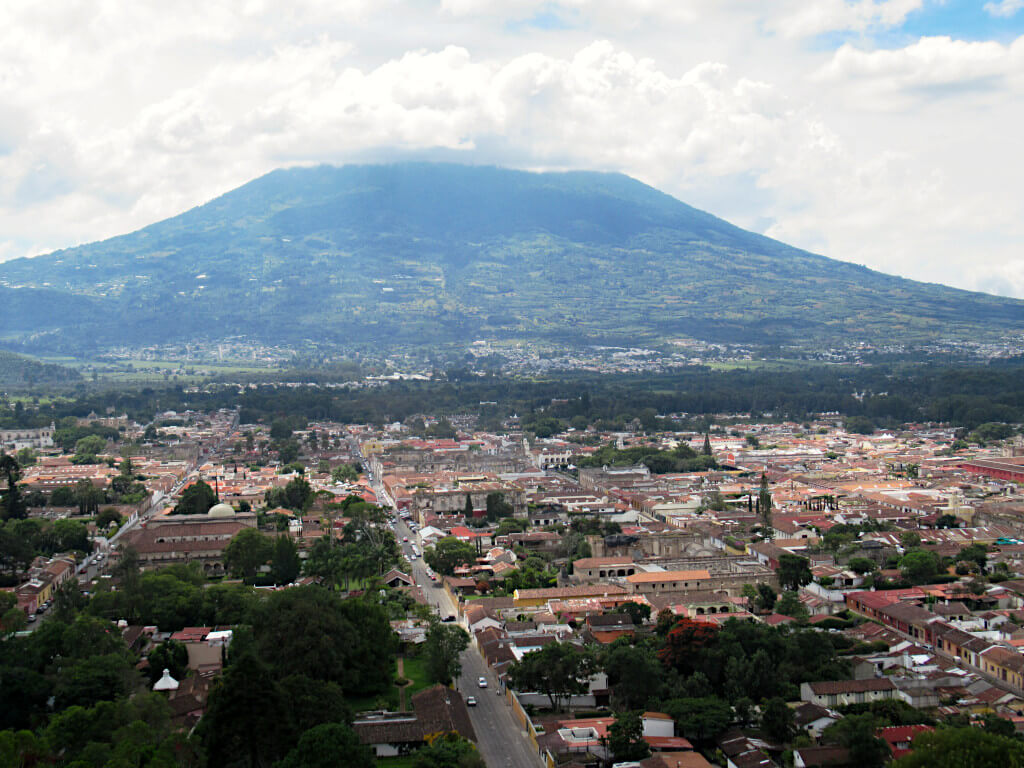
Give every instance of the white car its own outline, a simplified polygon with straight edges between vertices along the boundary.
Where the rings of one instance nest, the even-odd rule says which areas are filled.
[[[486,678],[482,676],[478,678],[478,688],[484,689],[488,687],[488,683]]]
[[[476,706],[477,702],[477,701],[474,696],[469,696],[466,698],[466,702],[467,706]]]

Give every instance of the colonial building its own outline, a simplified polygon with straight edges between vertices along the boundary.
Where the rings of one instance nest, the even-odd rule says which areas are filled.
[[[37,449],[54,447],[53,436],[56,427],[52,422],[49,427],[8,429],[0,430],[0,446],[6,451],[17,451],[23,448],[32,448]]]
[[[245,528],[256,528],[256,513],[236,513],[228,504],[217,504],[205,515],[167,515],[150,520],[141,528],[130,533],[125,544],[134,548],[138,552],[142,568],[153,568],[178,563],[199,562],[206,573],[219,574],[224,572],[223,553],[232,537]]]

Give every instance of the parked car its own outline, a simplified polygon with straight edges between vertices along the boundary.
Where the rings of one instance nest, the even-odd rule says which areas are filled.
[[[488,687],[488,683],[486,678],[482,676],[478,678],[478,688],[484,689]]]

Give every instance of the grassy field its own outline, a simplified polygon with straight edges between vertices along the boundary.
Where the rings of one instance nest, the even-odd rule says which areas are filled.
[[[218,362],[164,359],[160,360],[145,360],[133,359],[117,362],[78,359],[61,356],[41,358],[47,362],[56,363],[75,369],[88,378],[94,374],[96,379],[100,381],[135,384],[169,381],[180,383],[197,383],[215,377],[237,374],[264,374],[278,370],[276,367],[238,362]]]
[[[431,685],[427,674],[424,660],[420,658],[415,658],[405,657],[403,662],[404,668],[404,676],[413,683],[405,689],[408,697]]]

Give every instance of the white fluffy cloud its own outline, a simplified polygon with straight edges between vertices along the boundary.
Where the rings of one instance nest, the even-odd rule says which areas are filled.
[[[878,106],[886,104],[881,98],[896,95],[930,95],[943,88],[962,90],[966,85],[981,88],[1018,85],[1024,73],[1024,36],[1008,46],[992,41],[969,42],[943,37],[927,37],[901,49],[865,51],[848,44],[841,46],[828,63],[815,75],[822,81],[846,84],[860,91]]]
[[[1024,7],[1024,0],[999,0],[999,2],[989,2],[984,5],[984,10],[994,17],[1008,18],[1013,16]]]
[[[770,27],[788,37],[807,37],[837,30],[864,31],[873,27],[893,27],[902,24],[910,13],[922,7],[924,0],[814,0],[811,2],[799,2],[789,11],[768,23]]]
[[[503,2],[495,0],[437,0],[433,4],[403,0],[303,0],[284,11],[270,1],[186,0],[171,13],[155,3],[66,1],[59,12],[18,0],[0,5],[0,260],[108,236],[178,213],[280,165],[433,155],[528,168],[588,168],[626,172],[689,202],[804,248],[908,276],[1024,296],[1024,265],[1018,257],[1024,207],[1017,191],[1021,172],[1015,129],[1024,119],[1020,97],[1023,45],[927,38],[893,50],[873,50],[863,41],[830,50],[791,41],[822,32],[896,26],[921,5],[920,0],[783,0],[756,11],[742,0]],[[567,29],[533,18],[546,13],[565,20]]]

